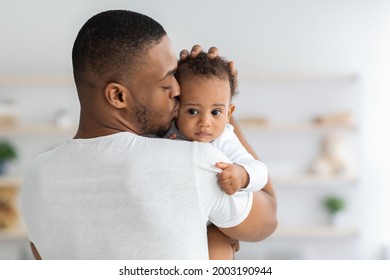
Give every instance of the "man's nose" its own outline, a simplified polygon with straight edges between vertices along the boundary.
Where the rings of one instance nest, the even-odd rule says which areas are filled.
[[[181,91],[180,93],[180,87],[176,79],[175,78],[175,83],[172,87],[171,93],[170,94],[170,98],[176,98],[180,95]]]

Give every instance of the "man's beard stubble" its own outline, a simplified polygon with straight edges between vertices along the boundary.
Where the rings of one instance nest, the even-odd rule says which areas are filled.
[[[158,125],[158,121],[162,118],[161,117],[147,109],[147,107],[139,104],[135,109],[135,114],[136,120],[139,126],[141,131],[140,135],[147,134],[154,134],[158,136],[159,137],[164,137],[168,131],[170,127],[170,123],[165,125],[159,124]]]

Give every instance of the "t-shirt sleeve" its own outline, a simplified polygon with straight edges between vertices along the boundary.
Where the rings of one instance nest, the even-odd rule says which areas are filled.
[[[244,167],[249,176],[249,182],[247,187],[241,190],[252,192],[257,191],[263,188],[266,184],[268,180],[268,170],[265,164],[261,161],[257,160],[247,151],[238,138],[234,132],[233,126],[227,125],[225,129],[223,134],[216,140],[211,144],[214,146],[225,154],[232,162],[240,165]]]
[[[204,214],[208,220],[217,226],[226,228],[238,225],[246,219],[252,207],[253,194],[250,192],[237,192],[233,195],[228,195],[222,191],[218,183],[217,175],[221,170],[215,167],[215,163],[222,161],[225,162],[230,162],[228,158],[221,152],[207,143],[198,143],[196,162],[197,160],[197,185],[199,189],[201,203],[203,204]]]

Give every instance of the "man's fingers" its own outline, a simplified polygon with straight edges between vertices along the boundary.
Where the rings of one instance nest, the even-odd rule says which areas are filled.
[[[184,49],[186,50],[182,50],[179,55],[179,59],[182,60],[183,60],[189,56],[189,54],[188,50]]]
[[[191,57],[195,57],[202,51],[202,47],[199,45],[194,45],[191,50],[190,55]]]
[[[238,70],[236,69],[234,61],[229,61],[228,66],[232,73],[234,77],[237,77],[238,75]]]
[[[216,47],[212,47],[210,48],[209,48],[207,57],[210,59],[213,59],[218,56],[219,52],[217,48]]]
[[[187,58],[188,56],[195,57],[202,51],[202,47],[199,45],[194,45],[189,53],[188,50],[185,49],[181,51],[179,55],[181,61]]]
[[[202,48],[199,44],[193,46],[190,52],[187,51],[189,50],[182,50],[180,53],[180,60],[182,60],[189,56],[192,57],[197,57],[202,50]],[[213,59],[217,57],[219,55],[219,51],[218,48],[214,47],[210,47],[212,48],[209,48],[207,56],[209,59]],[[234,64],[232,69],[235,69]]]

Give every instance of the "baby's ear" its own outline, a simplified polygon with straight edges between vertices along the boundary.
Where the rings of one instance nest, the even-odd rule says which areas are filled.
[[[228,119],[229,121],[235,109],[235,105],[234,104],[230,104],[228,111]]]

